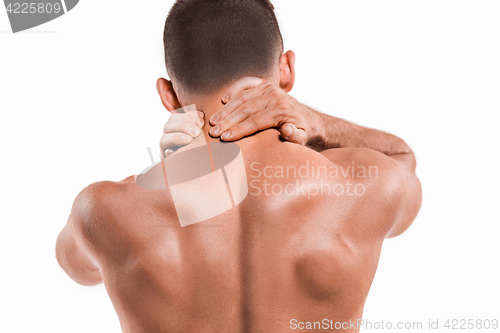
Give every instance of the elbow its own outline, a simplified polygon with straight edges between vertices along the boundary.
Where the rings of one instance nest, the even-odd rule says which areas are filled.
[[[95,286],[101,284],[103,281],[101,275],[99,271],[94,271],[96,272],[89,272],[84,275],[79,275],[71,276],[70,274],[70,278],[77,283],[84,286]]]
[[[412,174],[402,188],[400,208],[396,216],[393,227],[385,238],[392,238],[400,235],[406,231],[411,226],[415,220],[421,207],[422,201],[422,191],[421,184],[418,178],[415,174]]]
[[[101,274],[99,269],[95,270],[91,270],[86,268],[82,268],[77,264],[71,262],[69,258],[63,258],[58,254],[56,252],[56,258],[60,266],[67,275],[75,282],[81,285],[86,286],[94,286],[99,284],[103,282]]]
[[[58,237],[56,244],[56,259],[59,265],[63,270],[72,280],[81,285],[88,286],[94,286],[103,282],[100,270],[96,267],[92,267],[83,259],[78,257],[78,254],[68,241],[66,231],[65,233],[66,227]]]

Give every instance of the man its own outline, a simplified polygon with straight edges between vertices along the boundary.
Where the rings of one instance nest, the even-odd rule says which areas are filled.
[[[408,228],[420,208],[421,190],[415,171],[415,158],[409,147],[398,137],[321,114],[302,106],[286,94],[293,88],[295,68],[293,52],[283,53],[282,40],[272,6],[267,0],[179,0],[173,6],[165,24],[164,42],[167,68],[171,81],[159,78],[157,86],[160,97],[167,110],[175,113],[167,124],[161,146],[170,155],[175,147],[187,144],[202,134],[207,142],[234,141],[243,155],[249,194],[240,204],[213,218],[181,228],[169,187],[156,190],[139,188],[132,176],[120,182],[98,182],[84,189],[76,198],[68,223],[57,241],[57,259],[70,277],[84,285],[104,283],[119,317],[123,332],[287,332],[295,328],[309,328],[324,331],[358,332],[359,328],[345,323],[356,323],[362,316],[364,303],[374,276],[384,238],[398,235]],[[181,114],[176,110],[193,104],[204,113],[207,124],[200,121],[198,112]],[[193,209],[204,202],[192,202]]]

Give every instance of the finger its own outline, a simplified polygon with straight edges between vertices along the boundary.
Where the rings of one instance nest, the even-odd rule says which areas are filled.
[[[255,115],[259,113],[264,113],[263,117],[264,116],[271,117],[273,116],[271,112],[266,112],[266,109],[268,101],[261,99],[255,99],[243,104],[238,107],[230,114],[224,119],[219,122],[215,127],[211,129],[210,134],[215,137],[227,131],[245,120],[251,116]]]
[[[203,128],[205,123],[205,113],[202,111],[197,111],[198,113],[199,122],[198,126],[201,128]]]
[[[256,87],[261,84],[264,80],[260,78],[256,77],[245,77],[241,79],[240,79],[231,85],[228,89],[223,96],[222,101],[225,105],[229,100],[240,92],[244,90]]]
[[[227,103],[220,109],[211,117],[210,122],[213,125],[215,125],[225,118],[241,105],[253,99],[255,99],[263,95],[267,87],[267,81],[262,81],[264,80],[260,79],[261,84],[255,86],[255,85],[240,86],[246,89],[234,90],[227,96],[231,96]],[[236,84],[239,82],[238,80]]]
[[[197,113],[179,115],[178,117],[171,117],[168,122],[164,126],[163,130],[164,134],[181,132],[192,136],[197,137],[201,132],[201,128],[203,127],[203,123],[200,119]]]
[[[273,119],[269,117],[261,116],[266,114],[263,112],[256,114],[249,117],[239,124],[233,127],[229,130],[221,134],[221,139],[224,141],[233,141],[238,140],[244,137],[266,129],[273,128],[274,123]]]
[[[294,125],[290,123],[287,123],[282,126],[279,129],[282,138],[290,142],[305,145],[307,141],[307,136],[306,132],[302,129],[299,129]]]
[[[185,114],[188,115],[189,115],[190,118],[195,125],[196,126],[200,128],[200,129],[203,128],[205,120],[204,121],[205,115],[203,111],[192,111]]]
[[[194,122],[184,121],[170,121],[165,124],[164,129],[164,134],[179,133],[187,134],[188,135],[194,137],[196,137],[201,134],[201,131],[200,127],[196,126]],[[199,121],[198,118],[197,121]]]
[[[211,117],[210,122],[212,125],[216,125],[225,119],[231,114],[238,108],[242,105],[254,99],[256,99],[264,94],[264,89],[253,88],[253,89],[243,91],[239,93],[237,98],[231,99],[227,104],[223,106]]]
[[[168,149],[170,149],[175,150],[180,147],[184,146],[192,142],[193,141],[193,137],[189,135],[182,133],[168,133],[170,134],[165,134],[161,137],[160,142],[160,152],[166,153],[164,152]]]
[[[171,155],[176,151],[172,149],[168,149],[165,151],[161,151],[160,154],[160,159],[163,160]]]
[[[179,120],[184,121],[192,121],[199,127],[203,127],[205,120],[205,113],[202,111],[190,111],[186,113],[181,113],[173,114],[170,116],[169,121]],[[198,118],[200,121],[199,123],[197,120]]]

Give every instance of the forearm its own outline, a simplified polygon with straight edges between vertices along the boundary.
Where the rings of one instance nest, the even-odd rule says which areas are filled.
[[[56,247],[56,257],[60,265],[68,275],[71,278],[76,282],[83,285],[90,286],[98,284],[102,282],[102,280],[99,269],[91,259],[77,243],[72,231],[71,225],[69,222],[58,236]]]
[[[411,149],[403,140],[396,136],[382,131],[361,126],[342,119],[327,115],[305,107],[304,112],[309,124],[309,132],[307,146],[315,150],[320,151],[333,148],[370,148],[381,152],[388,156],[397,155],[412,154]]]

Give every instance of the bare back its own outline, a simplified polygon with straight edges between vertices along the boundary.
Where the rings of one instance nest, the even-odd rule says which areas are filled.
[[[367,150],[337,149],[321,154],[304,147],[278,140],[278,131],[270,130],[239,141],[245,163],[249,193],[241,204],[217,217],[186,227],[180,227],[169,190],[148,190],[137,187],[132,176],[119,183],[103,182],[92,185],[81,194],[80,203],[85,205],[89,219],[81,224],[81,235],[100,268],[104,283],[118,314],[124,332],[288,332],[296,323],[321,322],[323,333],[328,322],[355,322],[362,317],[363,306],[375,273],[383,239],[396,212],[389,203],[392,190],[383,188],[387,176],[380,164],[386,157],[379,153]],[[377,174],[367,175],[370,166],[377,166]],[[351,326],[341,332],[358,332]]]

